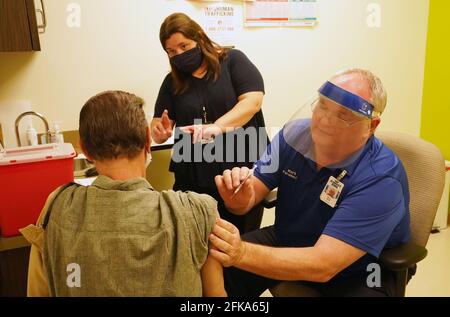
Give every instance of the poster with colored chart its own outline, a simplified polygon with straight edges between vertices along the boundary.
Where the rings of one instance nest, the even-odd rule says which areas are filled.
[[[309,27],[314,26],[318,22],[317,13],[317,0],[256,0],[252,1],[244,1],[244,26],[249,27],[285,26],[290,26]]]

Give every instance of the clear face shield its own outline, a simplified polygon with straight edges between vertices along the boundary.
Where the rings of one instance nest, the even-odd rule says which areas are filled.
[[[368,135],[370,135],[371,120],[376,116],[373,105],[363,98],[335,85],[331,82],[327,82],[319,89],[317,94],[302,106],[288,122],[283,129],[283,136],[287,144],[305,157],[322,166],[332,168],[342,168],[354,162],[362,151]]]

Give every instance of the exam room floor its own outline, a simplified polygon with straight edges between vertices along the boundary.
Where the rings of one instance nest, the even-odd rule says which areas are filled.
[[[419,263],[416,275],[410,281],[406,289],[406,297],[450,297],[450,227],[435,234],[431,234],[427,245],[428,255],[423,261]],[[262,223],[262,226],[268,226],[274,223],[274,209],[265,211]],[[264,297],[271,296],[270,292],[267,291],[261,295]]]

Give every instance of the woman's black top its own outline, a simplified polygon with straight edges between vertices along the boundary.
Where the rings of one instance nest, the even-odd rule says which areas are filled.
[[[164,110],[168,110],[170,119],[175,121],[176,127],[188,126],[197,123],[213,123],[233,108],[238,102],[238,96],[250,92],[264,92],[264,83],[261,74],[252,62],[241,51],[233,49],[228,51],[227,55],[221,63],[221,74],[217,81],[196,78],[192,76],[188,76],[188,88],[184,93],[175,95],[171,73],[167,75],[162,84],[155,106],[154,117],[161,117]],[[179,129],[175,128],[175,142],[170,169],[179,178],[201,187],[215,187],[214,176],[221,174],[226,169],[243,166],[252,167],[254,163],[264,151],[268,141],[262,111],[258,111],[243,128],[217,137],[213,143],[182,146],[187,141],[181,142],[183,134]],[[208,153],[209,155],[194,155],[195,150],[199,153]]]

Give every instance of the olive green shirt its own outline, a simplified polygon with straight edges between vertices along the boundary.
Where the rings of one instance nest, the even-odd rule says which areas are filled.
[[[206,259],[208,252],[208,239],[218,214],[216,201],[209,196],[190,192],[154,191],[148,182],[142,178],[120,181],[116,181],[100,175],[92,185],[87,187],[72,185],[56,195],[52,205],[47,201],[46,207],[51,206],[48,224],[44,231],[41,226],[43,217],[39,219],[38,226],[31,226],[21,231],[25,237],[39,237],[34,240],[30,260],[29,285],[29,295],[47,295],[43,294],[33,294],[33,290],[46,290],[40,283],[47,282],[50,296],[202,296],[202,290],[200,270]],[[39,265],[44,266],[39,271]]]

